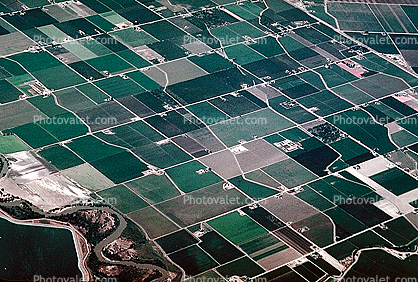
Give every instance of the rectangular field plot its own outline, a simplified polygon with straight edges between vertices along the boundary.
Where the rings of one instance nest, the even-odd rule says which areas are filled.
[[[291,226],[296,230],[303,230],[303,236],[304,236],[319,246],[324,247],[334,242],[334,227],[332,221],[322,213],[317,214],[312,216],[294,223],[293,222]],[[305,228],[308,227],[308,230]]]
[[[307,218],[313,216],[320,212],[312,207],[308,205],[304,202],[298,198],[292,195],[286,193],[280,198],[272,197],[265,200],[260,204],[271,213],[280,219],[285,222],[296,222]]]
[[[342,155],[342,159],[348,163],[355,158],[368,153],[370,152],[365,148],[356,142],[349,138],[345,138],[331,144],[329,145],[337,151]]]
[[[136,122],[128,125],[112,128],[113,135],[98,133],[97,136],[102,139],[112,144],[122,146],[131,150],[146,162],[157,167],[162,168],[168,167],[191,159],[192,158],[171,142],[167,142],[159,145],[155,143],[162,140],[165,138],[143,122]]]
[[[75,167],[69,168],[61,172],[64,175],[78,183],[80,185],[92,191],[96,191],[111,187],[115,185],[113,182],[92,166],[87,163]]]
[[[213,268],[219,265],[207,254],[207,253],[197,246],[192,246],[187,248],[171,254],[169,255],[170,259],[183,268],[187,275],[196,275]]]
[[[199,242],[199,240],[195,238],[195,237],[185,230],[184,229],[179,231],[178,231],[157,239],[156,241],[165,252],[165,253],[169,254],[179,250],[190,246],[195,244]]]
[[[354,197],[359,198],[368,194],[372,192],[370,188],[365,185],[361,185],[354,182],[350,181],[334,176],[329,176],[325,178],[309,184],[309,188],[310,187],[314,189],[330,201],[336,203],[334,204],[339,204],[337,199],[346,199]]]
[[[363,3],[337,3],[335,2],[327,6],[330,14],[337,18],[341,29],[350,31],[357,30],[363,31],[364,30],[373,31],[377,31],[381,32],[383,29],[377,19],[374,15],[372,11],[367,4]]]
[[[380,226],[373,229],[373,230],[397,246],[401,246],[406,245],[413,241],[415,241],[417,236],[418,236],[418,232],[416,228],[407,220],[403,217],[400,217],[384,224],[388,228],[383,230]]]
[[[92,136],[86,136],[81,138],[75,139],[66,145],[73,150],[82,158],[88,162],[91,162],[99,160],[105,157],[108,157],[124,151],[123,149],[113,146],[107,144],[96,138]]]
[[[378,183],[396,195],[400,195],[409,191],[416,189],[418,186],[418,181],[401,170],[397,168],[391,168],[393,169],[386,170],[370,177],[370,178]]]
[[[308,186],[310,185],[304,185],[306,186],[302,186],[303,191],[296,194],[297,197],[303,200],[321,211],[322,211],[326,210],[335,206],[332,202],[327,199],[313,189]]]
[[[97,192],[98,195],[103,198],[105,202],[107,202],[111,204],[117,209],[121,212],[126,214],[131,212],[148,206],[148,204],[129,189],[122,185],[120,185],[104,190]]]
[[[20,140],[16,136],[12,135],[0,135],[0,153],[3,154],[9,154],[21,151],[28,151],[30,148],[27,146]]]
[[[129,218],[131,219],[142,227],[143,227],[146,232],[150,238],[156,238],[175,231],[179,229],[176,225],[152,207],[145,207],[145,208],[135,211],[129,214]]]
[[[273,268],[297,258],[299,254],[268,232],[246,215],[242,215],[237,212],[233,212],[210,221],[209,224],[229,240],[238,246],[252,258],[265,268],[269,269]]]
[[[337,65],[332,65],[332,67],[327,69],[328,68],[323,67],[316,69],[322,76],[329,87],[331,88],[348,82],[356,80],[357,78],[353,75],[341,68]]]
[[[45,130],[36,124],[34,123],[30,123],[23,125],[13,128],[14,129],[3,130],[3,133],[8,134],[16,134],[20,138],[27,144],[33,148],[37,148],[52,144],[58,142],[58,140]]]
[[[260,137],[278,131],[291,127],[293,123],[275,113],[269,109],[264,109],[259,111],[245,115],[245,116],[235,118],[229,121],[222,122],[211,126],[211,128],[218,137],[228,146],[232,146],[237,145],[239,140],[246,140],[248,141],[252,139],[256,136]]]
[[[268,197],[278,193],[278,191],[276,190],[271,189],[265,186],[255,183],[254,182],[245,180],[242,176],[238,176],[229,180],[230,182],[247,195],[248,195],[254,199],[260,199]]]
[[[295,271],[309,281],[316,281],[325,275],[324,271],[320,269],[316,266],[310,262],[306,262],[294,268],[294,272]]]
[[[338,207],[325,211],[325,214],[329,216],[333,221],[336,227],[336,233],[335,235],[337,239],[343,239],[349,236],[357,233],[367,228],[367,226],[362,223],[340,208]]]
[[[313,180],[317,178],[314,174],[293,160],[289,159],[266,167],[262,169],[264,171],[286,187],[292,188],[305,183]]]
[[[406,81],[409,85],[414,86],[418,86],[418,79],[395,65],[381,58],[373,53],[369,53],[364,56],[364,59],[360,61],[354,58],[353,60],[357,62],[363,66],[371,70],[384,73],[390,75],[401,78]]]
[[[55,145],[42,150],[38,153],[44,158],[57,168],[60,170],[64,170],[65,169],[83,164],[84,162],[72,152],[66,148],[59,145]]]
[[[211,171],[205,171],[206,167],[197,161],[192,161],[172,168],[170,168],[166,171],[169,176],[180,189],[186,193],[197,190],[204,187],[218,183],[223,180]]]
[[[274,110],[290,119],[296,123],[300,124],[316,119],[316,116],[310,113],[301,107],[299,103],[290,100],[284,96],[278,96],[269,100],[269,104]]]
[[[237,208],[251,201],[235,189],[224,191],[221,184],[216,184],[167,201],[157,204],[156,207],[178,224],[182,226],[188,226],[207,219],[221,214]],[[232,201],[228,201],[228,199],[233,199]]]
[[[142,196],[146,198],[153,203],[161,202],[180,195],[179,191],[171,182],[167,176],[163,175],[159,176],[155,175],[147,175],[149,176],[142,177],[125,184],[129,187],[134,191],[135,191]]]
[[[244,257],[239,259],[222,266],[217,268],[217,271],[224,276],[226,276],[230,277],[235,275],[239,276],[243,276],[252,277],[260,274],[264,272],[264,269],[256,263],[247,257]]]
[[[352,107],[353,105],[346,101],[333,94],[329,91],[325,90],[318,93],[314,94],[298,99],[298,101],[306,107],[311,108],[315,107],[319,109],[314,111],[319,115],[324,116]]]
[[[353,82],[352,84],[366,93],[376,98],[379,98],[407,89],[408,85],[398,78],[389,76],[384,74],[378,74]]]
[[[143,171],[147,170],[147,166],[135,156],[128,152],[126,151],[114,155],[102,158],[91,163],[93,166],[105,175],[116,184],[130,180],[138,177],[143,175]]]
[[[185,104],[193,103],[197,102],[241,89],[243,84],[251,85],[259,80],[246,73],[244,74],[234,67],[207,75],[199,77],[172,85],[167,88],[167,91],[182,103]],[[195,94],[199,92],[199,96]]]
[[[244,256],[244,253],[239,250],[232,244],[225,239],[216,232],[212,231],[205,234],[199,238],[202,242],[198,245],[220,264],[223,264],[236,259]]]

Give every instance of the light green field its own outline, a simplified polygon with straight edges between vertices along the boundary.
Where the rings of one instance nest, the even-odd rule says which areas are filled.
[[[142,177],[126,184],[132,189],[148,199],[153,203],[157,203],[180,195],[180,193],[169,180],[166,175],[159,176],[155,175],[148,175],[150,176]]]
[[[215,124],[210,127],[218,137],[228,146],[233,146],[239,144],[239,140],[251,141],[255,135],[259,137],[267,135],[277,131],[283,130],[292,126],[293,123],[275,113],[270,109],[267,108],[262,110],[228,120],[228,121]]]
[[[278,163],[268,166],[262,169],[265,172],[270,175],[274,178],[279,182],[289,188],[292,188],[317,178],[314,174],[299,164],[295,161],[291,159],[287,159]]]
[[[106,203],[110,203],[117,209],[123,213],[128,213],[145,207],[149,205],[145,201],[140,198],[133,192],[124,186],[123,185],[120,185],[101,191],[96,194],[100,195]]]
[[[19,140],[16,136],[12,135],[2,136],[0,134],[0,153],[5,154],[9,154],[21,151],[28,151],[30,148],[26,146],[23,142]]]

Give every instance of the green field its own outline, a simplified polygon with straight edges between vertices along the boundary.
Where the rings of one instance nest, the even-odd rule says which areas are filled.
[[[20,140],[15,136],[13,135],[5,135],[7,136],[0,135],[0,153],[5,154],[9,154],[21,151],[25,151],[29,150],[29,147],[28,147]]]
[[[192,161],[172,168],[167,169],[167,173],[177,186],[184,192],[189,192],[194,191],[199,189],[222,181],[223,180],[211,171],[206,172],[198,175],[197,171],[207,169],[204,165],[197,161]]]
[[[166,175],[159,176],[155,175],[150,175],[148,176],[142,177],[130,182],[126,183],[127,186],[152,202],[155,203],[161,202],[180,195],[180,193],[175,187],[169,180]]]
[[[39,154],[60,170],[63,170],[72,167],[77,166],[84,163],[84,161],[83,161],[72,152],[66,148],[59,145],[56,145],[49,147],[40,151]]]
[[[149,205],[129,189],[122,185],[119,185],[105,190],[103,190],[96,193],[101,196],[106,203],[110,203],[117,209],[121,212],[126,214],[145,207]]]
[[[418,188],[418,181],[413,178],[401,170],[397,168],[391,168],[393,169],[386,170],[370,177],[372,179],[396,195],[400,195],[416,188]]]
[[[288,159],[272,165],[266,167],[262,169],[264,171],[275,179],[282,184],[289,188],[292,188],[318,178],[314,174],[302,166],[292,159]]]
[[[228,146],[237,145],[239,140],[243,140],[250,141],[255,136],[262,136],[291,127],[293,123],[275,113],[269,109],[262,109],[262,110],[239,117],[223,122],[212,125],[211,128],[218,137]]]
[[[362,110],[352,111],[354,110],[348,110],[343,113],[335,115],[326,119],[332,123],[339,128],[363,143],[372,149],[377,149],[380,154],[384,154],[396,149],[396,148],[391,142],[388,137],[387,128],[373,122],[372,117]]]

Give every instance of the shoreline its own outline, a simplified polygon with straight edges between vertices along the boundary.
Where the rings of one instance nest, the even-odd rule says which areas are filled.
[[[86,264],[86,260],[91,252],[91,249],[86,239],[74,226],[69,223],[64,223],[56,220],[44,218],[39,219],[35,219],[21,220],[14,218],[6,212],[0,208],[0,217],[5,219],[14,224],[27,225],[41,227],[57,228],[69,230],[73,236],[73,240],[77,255],[78,267],[82,275],[82,281],[92,281],[92,275]]]

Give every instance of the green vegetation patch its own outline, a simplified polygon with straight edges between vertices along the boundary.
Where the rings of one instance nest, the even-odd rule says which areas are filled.
[[[326,210],[335,206],[334,204],[313,189],[308,186],[310,185],[302,186],[303,190],[303,191],[296,194],[297,197],[303,200],[321,211],[322,211]]]
[[[370,178],[378,183],[396,195],[400,195],[407,192],[418,188],[418,181],[398,168],[391,168],[393,169],[386,170],[382,172],[372,176]]]
[[[120,148],[106,144],[98,139],[92,136],[86,136],[81,138],[75,139],[66,145],[74,151],[82,158],[88,162],[91,162],[123,152],[124,150]]]
[[[234,261],[222,266],[217,268],[217,271],[224,276],[230,277],[235,275],[242,276],[253,277],[264,272],[264,269],[247,257],[242,258]]]
[[[84,161],[82,160],[72,152],[66,148],[59,145],[55,145],[50,147],[49,147],[40,151],[39,154],[60,170],[62,170],[79,165],[84,163]]]
[[[124,60],[119,57],[115,54],[109,54],[111,55],[107,55],[91,59],[85,62],[89,64],[93,67],[100,72],[108,71],[109,73],[114,74],[133,69],[134,67]]]
[[[12,129],[5,130],[2,132],[6,134],[13,133],[20,137],[26,143],[33,148],[37,148],[45,146],[59,141],[55,138],[45,130],[41,128],[41,127],[34,123],[29,123],[24,125],[16,127]]]
[[[129,189],[122,185],[119,185],[96,193],[103,198],[105,202],[112,205],[121,212],[126,214],[131,212],[148,206],[148,204]]]
[[[126,96],[133,95],[145,92],[145,89],[144,89],[130,79],[124,79],[119,76],[112,77],[102,80],[95,82],[95,84],[111,96],[115,98],[118,98]]]
[[[7,103],[16,100],[18,100],[20,95],[24,94],[21,92],[6,80],[0,80],[0,104],[3,103]]]
[[[233,67],[233,64],[227,60],[216,53],[200,56],[195,56],[188,58],[191,61],[208,72],[213,73],[218,71],[227,69]]]
[[[275,113],[270,109],[267,108],[262,110],[239,117],[223,122],[212,125],[211,128],[218,137],[228,146],[238,145],[240,140],[245,140],[250,141],[256,136],[260,137],[278,131],[291,127],[294,124],[281,116]]]
[[[384,154],[396,149],[396,148],[391,142],[388,137],[388,132],[387,128],[372,122],[372,117],[362,110],[352,111],[354,110],[349,110],[342,113],[335,115],[326,119],[332,123],[339,128],[363,143],[369,147],[373,149],[378,149],[379,154]]]
[[[147,166],[136,157],[130,153],[126,151],[114,155],[105,157],[95,161],[91,162],[92,165],[106,176],[115,183],[119,183],[127,181],[141,176],[143,171],[147,170]]]
[[[129,218],[130,218],[141,226],[146,232],[150,238],[154,238],[159,237],[177,230],[180,229],[176,225],[152,207],[148,207],[135,211],[129,214]]]
[[[291,159],[287,159],[278,163],[268,166],[262,169],[264,171],[278,181],[287,187],[292,188],[317,178],[314,174],[299,164],[295,161]]]
[[[190,233],[183,229],[184,230],[181,230],[158,239],[156,241],[164,251],[168,254],[179,250],[197,243],[199,242],[195,237],[190,234]]]
[[[0,153],[3,154],[9,154],[21,151],[28,151],[30,148],[24,144],[21,140],[14,135],[0,135]]]
[[[210,256],[197,246],[192,246],[187,248],[171,254],[169,255],[170,259],[181,267],[186,273],[186,275],[190,275],[192,276],[196,275],[213,268],[218,265]]]
[[[257,200],[265,198],[273,195],[278,193],[278,191],[266,187],[246,180],[241,176],[238,176],[234,178],[228,180],[237,187],[247,195],[248,195],[254,199],[258,199]]]
[[[167,169],[167,173],[170,177],[182,191],[187,192],[195,191],[199,189],[222,181],[223,180],[211,171],[205,171],[206,167],[202,164],[197,161],[192,161],[187,163],[174,167]]]
[[[130,187],[130,188],[149,200],[154,203],[161,202],[180,195],[180,192],[176,188],[170,181],[166,175],[156,176],[158,175],[149,175],[132,181],[125,184]]]

